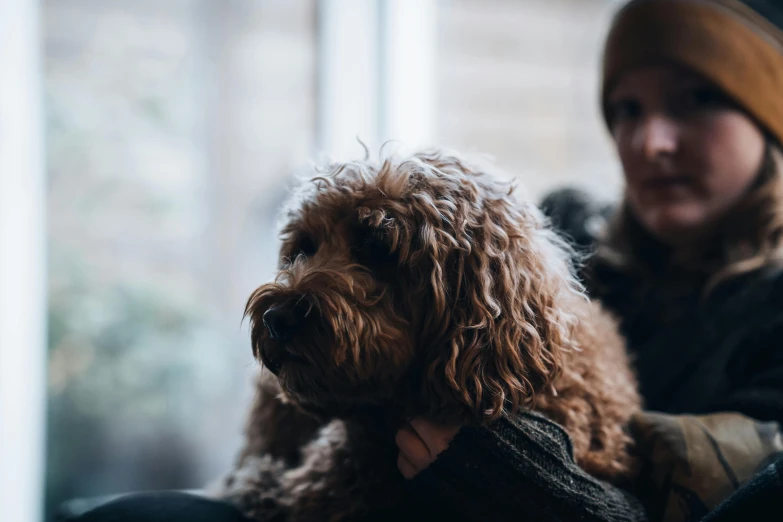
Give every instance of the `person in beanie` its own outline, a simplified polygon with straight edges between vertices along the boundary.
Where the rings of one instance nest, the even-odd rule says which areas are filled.
[[[574,465],[567,438],[553,423],[536,416],[501,421],[490,429],[437,426],[418,418],[399,433],[400,467],[414,489],[434,503],[449,507],[464,518],[475,520],[783,520],[783,469],[779,425],[783,420],[783,90],[783,2],[731,0],[633,0],[616,14],[604,47],[601,107],[624,171],[625,195],[592,248],[594,255],[585,263],[582,275],[590,294],[617,315],[634,361],[646,409],[631,425],[643,464],[638,480],[623,489],[593,479]],[[573,223],[573,216],[598,212],[600,204],[573,209],[580,200],[571,189],[547,196],[544,206],[555,224]],[[585,223],[562,231],[584,247]],[[568,208],[569,216],[557,215],[561,208]]]

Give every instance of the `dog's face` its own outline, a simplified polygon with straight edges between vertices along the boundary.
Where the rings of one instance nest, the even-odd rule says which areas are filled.
[[[288,214],[282,233],[280,271],[275,282],[256,289],[248,303],[254,353],[278,378],[285,393],[304,408],[325,414],[343,414],[369,406],[386,404],[403,395],[413,411],[487,421],[530,400],[558,371],[561,350],[567,349],[571,319],[561,310],[560,301],[574,293],[564,252],[533,207],[511,200],[509,188],[464,165],[459,159],[434,153],[376,166],[363,163],[341,165],[303,187]]]

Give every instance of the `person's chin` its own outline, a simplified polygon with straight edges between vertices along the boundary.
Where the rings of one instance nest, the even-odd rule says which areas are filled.
[[[663,243],[673,246],[683,245],[698,239],[701,235],[704,228],[704,215],[699,209],[684,207],[672,207],[674,208],[658,209],[655,213],[650,213],[644,221],[647,229]]]

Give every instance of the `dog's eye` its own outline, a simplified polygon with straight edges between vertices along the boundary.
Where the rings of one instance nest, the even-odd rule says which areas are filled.
[[[293,251],[293,257],[297,256],[302,255],[306,257],[311,257],[315,255],[318,249],[316,243],[310,236],[304,236],[299,239]]]
[[[389,246],[383,238],[379,236],[378,232],[367,231],[360,234],[357,242],[357,246],[354,250],[356,259],[361,263],[368,266],[376,266],[391,263],[394,259],[394,255]]]

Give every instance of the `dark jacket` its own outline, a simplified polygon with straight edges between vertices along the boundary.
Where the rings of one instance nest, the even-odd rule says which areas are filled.
[[[731,280],[717,287],[706,299],[697,291],[677,296],[671,304],[654,288],[640,300],[638,290],[644,283],[629,276],[605,269],[591,272],[588,287],[620,320],[637,372],[641,391],[647,409],[670,414],[709,414],[719,412],[736,412],[755,420],[783,422],[783,271],[763,270]],[[559,427],[537,415],[525,414],[516,419],[504,420],[486,429],[464,428],[437,461],[413,480],[412,487],[432,502],[453,506],[458,514],[473,520],[655,520],[672,516],[662,504],[681,503],[679,519],[699,520],[713,507],[688,484],[677,489],[671,484],[676,472],[652,474],[667,477],[653,494],[648,490],[637,497],[587,476],[574,464],[567,436]],[[695,426],[706,433],[706,444],[714,445],[716,471],[710,469],[708,474],[725,474],[732,491],[741,488],[743,481],[722,451],[721,444],[698,418],[687,416],[673,422],[678,426]],[[783,463],[767,470],[767,482],[750,493],[783,487]],[[731,513],[739,512],[737,506],[767,501],[781,503],[769,520],[779,520],[783,500],[768,494],[764,499],[739,502],[735,497]],[[778,430],[775,424],[755,424],[752,431],[762,438]],[[589,230],[564,230],[565,234],[578,240],[582,248],[589,247],[583,239]],[[758,463],[761,469],[776,460],[775,448]],[[717,510],[710,520],[735,520]],[[721,429],[718,422],[717,432],[740,433],[729,426]],[[557,224],[569,221],[555,214],[552,221]],[[561,208],[550,199],[547,209]],[[693,462],[685,462],[685,467],[692,469]],[[684,476],[698,474],[688,469]],[[744,489],[736,495],[749,495]]]

